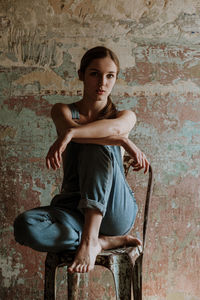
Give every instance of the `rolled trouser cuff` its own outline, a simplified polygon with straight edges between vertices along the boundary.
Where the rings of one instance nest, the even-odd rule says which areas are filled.
[[[97,209],[102,215],[103,216],[105,215],[106,211],[106,206],[99,202],[95,201],[91,199],[81,199],[79,203],[78,208],[83,214],[84,212],[83,210],[88,208],[91,209]]]

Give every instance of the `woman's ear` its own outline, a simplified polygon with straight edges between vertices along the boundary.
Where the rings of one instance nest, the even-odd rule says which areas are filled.
[[[82,81],[84,80],[84,76],[82,72],[79,70],[78,71],[79,80]]]

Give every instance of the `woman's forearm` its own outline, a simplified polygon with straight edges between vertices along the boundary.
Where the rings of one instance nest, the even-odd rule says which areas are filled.
[[[86,144],[90,144],[107,145],[111,145],[122,146],[128,153],[138,149],[136,145],[126,136],[122,135],[114,135],[110,136],[101,138],[72,138],[72,141],[77,143]]]
[[[113,135],[121,135],[128,134],[134,126],[136,122],[136,118],[135,114],[131,111],[123,111],[119,112],[117,117],[113,119],[108,119],[98,120],[85,124],[78,124],[72,120],[69,119],[69,116],[65,116],[61,114],[60,117],[54,115],[53,119],[57,129],[58,135],[64,136],[69,134],[73,136],[73,138],[102,138],[107,137]]]
[[[75,127],[68,129],[71,131],[73,138],[102,138],[112,136],[118,136],[128,134],[134,126],[136,121],[136,118],[134,113],[129,111],[123,111],[120,116],[114,119],[107,119],[99,120],[79,126],[80,127]]]
[[[79,127],[69,129],[72,131],[73,138],[99,138],[103,138],[114,135],[120,135],[126,133],[124,132],[125,130],[123,124],[119,124],[121,123],[117,120],[115,119],[110,120],[107,119],[96,121],[86,124]]]
[[[73,137],[76,138],[102,138],[107,137],[113,135],[119,135],[122,133],[121,132],[120,128],[118,128],[118,122],[115,120],[114,119],[110,120],[104,119],[105,120],[100,120],[85,124],[75,128],[72,128]]]
[[[100,138],[107,137],[113,135],[121,135],[128,134],[134,126],[136,122],[136,117],[134,112],[128,110],[120,111],[117,114],[116,118],[112,119],[108,119],[98,120],[88,123],[84,124],[79,123],[79,124],[74,121],[71,116],[71,112],[68,106],[63,104],[58,103],[53,106],[51,113],[52,118],[54,122],[59,136],[63,136],[67,135],[70,130],[70,135],[72,134],[74,138]]]
[[[46,158],[46,162],[47,168],[51,167],[55,170],[61,166],[62,156],[62,154],[65,150],[70,141],[73,141],[79,143],[90,144],[109,145],[114,146],[114,145],[118,146],[122,146],[127,153],[129,154],[132,159],[133,157],[133,164],[134,169],[138,171],[139,170],[143,168],[145,169],[145,173],[148,171],[149,165],[148,161],[145,156],[140,150],[128,137],[124,136],[115,136],[110,136],[102,138],[74,138],[70,131],[67,135],[58,137],[58,138],[50,148]]]
[[[112,136],[105,137],[103,138],[73,138],[72,141],[83,144],[93,144],[104,145],[119,146],[123,147],[126,152],[130,154],[130,156],[134,157],[137,152],[140,151],[138,147],[126,136],[120,135],[122,136],[114,135]]]
[[[92,144],[105,145],[109,145],[114,146],[114,145],[118,146],[122,146],[124,143],[124,136],[120,136],[114,135],[116,136],[111,136],[100,138],[73,138],[72,141],[77,143],[86,144]]]

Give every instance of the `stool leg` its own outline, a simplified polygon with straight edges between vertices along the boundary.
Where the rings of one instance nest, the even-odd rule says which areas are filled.
[[[142,253],[137,259],[133,268],[133,290],[134,300],[142,300],[142,258],[143,260]]]
[[[80,281],[80,274],[78,273],[69,273],[69,271],[67,275],[68,287],[68,300],[78,300],[79,283]]]
[[[45,265],[45,277],[44,296],[44,300],[55,300],[56,298],[56,281],[55,281],[58,262],[57,256],[53,256],[53,254],[48,253],[46,258]]]
[[[127,264],[119,265],[121,264],[114,264],[109,268],[111,271],[113,275],[115,284],[116,292],[116,299],[119,300],[131,300],[131,294],[132,270],[130,263],[129,261]]]
[[[81,274],[79,273],[68,273],[68,300],[75,300],[82,299],[87,300],[88,298],[88,273]]]

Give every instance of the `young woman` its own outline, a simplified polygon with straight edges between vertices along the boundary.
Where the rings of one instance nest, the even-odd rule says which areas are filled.
[[[86,272],[94,268],[96,257],[101,250],[109,249],[124,246],[134,246],[142,243],[139,240],[127,234],[133,226],[137,211],[137,205],[133,194],[125,179],[123,169],[123,155],[121,149],[126,150],[133,159],[133,168],[136,172],[143,168],[145,173],[149,170],[149,163],[145,156],[128,137],[136,121],[136,116],[131,110],[118,111],[110,99],[110,94],[115,83],[119,72],[119,62],[116,56],[110,49],[103,47],[95,47],[86,52],[81,61],[80,69],[78,73],[84,87],[83,98],[74,104],[55,104],[52,109],[52,118],[57,129],[58,137],[50,148],[46,158],[46,166],[55,170],[63,163],[64,175],[61,193],[55,196],[49,206],[36,208],[23,213],[16,218],[14,225],[15,241],[39,251],[58,252],[68,250],[76,250],[76,255],[74,261],[68,270],[72,272]]]

